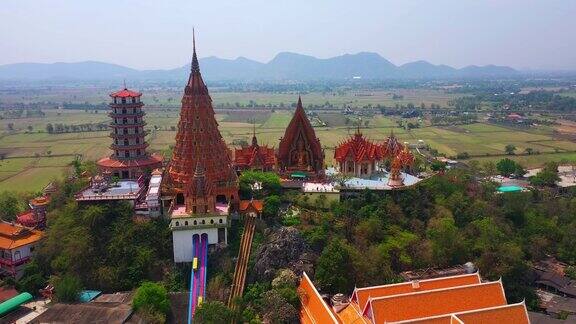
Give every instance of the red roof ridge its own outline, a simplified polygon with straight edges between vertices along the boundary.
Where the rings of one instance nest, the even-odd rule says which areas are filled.
[[[422,291],[399,294],[379,297],[369,298],[367,303],[362,312],[364,314],[366,313],[366,309],[371,306],[372,302],[386,299],[418,295],[431,294],[443,291],[466,289],[483,286],[495,285],[499,285],[501,287],[504,299],[506,298],[502,283],[501,278],[496,281],[487,282],[476,284],[464,285],[445,288],[434,289]]]
[[[443,280],[447,280],[455,278],[460,278],[470,276],[477,276],[479,280],[480,278],[479,273],[477,270],[476,272],[468,274],[463,274],[451,276],[440,277],[428,279],[407,281],[398,283],[381,285],[377,286],[372,286],[357,288],[354,290],[369,290],[384,287],[388,287],[404,285],[409,284],[416,281],[421,283],[425,282],[429,282]]]

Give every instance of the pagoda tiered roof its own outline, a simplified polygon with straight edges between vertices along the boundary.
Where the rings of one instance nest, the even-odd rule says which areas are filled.
[[[390,157],[394,157],[398,155],[404,148],[404,145],[400,143],[400,142],[394,134],[395,133],[391,133],[389,137],[385,140],[382,147],[383,147],[383,151],[384,155]]]
[[[382,146],[374,143],[366,139],[358,128],[354,135],[346,141],[337,146],[335,150],[334,157],[337,162],[342,162],[349,156],[351,156],[355,162],[368,161],[378,161],[384,159],[384,151]]]
[[[275,154],[274,149],[267,146],[260,146],[257,142],[256,136],[254,135],[250,146],[237,149],[236,148],[234,156],[235,158],[235,165],[242,169],[248,169],[258,167],[262,167],[266,169],[270,170],[274,168],[276,164],[276,158]]]
[[[191,183],[198,160],[204,168],[206,178],[214,184],[215,194],[219,194],[218,188],[229,188],[231,193],[237,185],[237,177],[232,167],[231,153],[228,149],[218,129],[218,124],[216,120],[211,98],[207,87],[202,78],[194,44],[191,70],[182,100],[182,104],[176,137],[176,141],[168,171],[167,183],[173,189],[180,192],[184,192],[187,184]]]
[[[120,98],[135,97],[139,97],[143,94],[142,93],[130,90],[125,87],[125,88],[121,90],[110,94],[110,97],[115,98]]]

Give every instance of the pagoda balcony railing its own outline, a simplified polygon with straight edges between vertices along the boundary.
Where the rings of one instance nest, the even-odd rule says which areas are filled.
[[[30,261],[30,256],[22,258],[21,258],[14,260],[6,258],[0,258],[0,264],[4,266],[13,267],[15,267],[26,263]]]
[[[108,126],[114,128],[119,127],[119,128],[126,127],[130,127],[141,126],[143,127],[147,125],[148,124],[144,121],[140,121],[142,122],[134,123],[127,123],[125,124],[121,123],[117,123],[111,122]]]
[[[144,131],[137,133],[130,133],[128,134],[111,132],[109,135],[109,137],[114,138],[119,138],[123,139],[124,138],[133,138],[144,137],[150,134],[150,130],[144,130]]]
[[[141,117],[145,116],[145,112],[140,110],[141,111],[134,112],[130,111],[125,113],[119,112],[113,112],[113,111],[108,113],[108,116],[114,118],[121,118],[125,117],[130,118],[137,117]]]
[[[126,103],[109,103],[109,105],[108,106],[112,108],[135,108],[143,106],[144,104],[141,102],[131,103],[133,102],[128,102]]]
[[[110,149],[115,150],[129,150],[142,149],[146,149],[149,145],[148,143],[144,142],[145,143],[133,144],[126,145],[120,144],[114,144],[110,145]]]

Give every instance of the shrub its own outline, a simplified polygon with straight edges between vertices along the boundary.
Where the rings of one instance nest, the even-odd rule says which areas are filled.
[[[145,308],[149,311],[158,312],[163,314],[167,314],[170,308],[170,304],[167,293],[166,289],[160,284],[151,282],[145,282],[137,289],[134,297],[133,304],[134,309],[137,310]]]
[[[71,275],[66,275],[56,281],[55,288],[55,296],[58,302],[70,303],[78,301],[80,293],[82,289],[82,285],[79,278]]]

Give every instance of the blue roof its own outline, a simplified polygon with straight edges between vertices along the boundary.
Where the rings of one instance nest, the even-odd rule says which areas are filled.
[[[83,303],[89,302],[96,298],[97,297],[102,293],[101,291],[89,290],[84,290],[80,292],[79,301]]]

